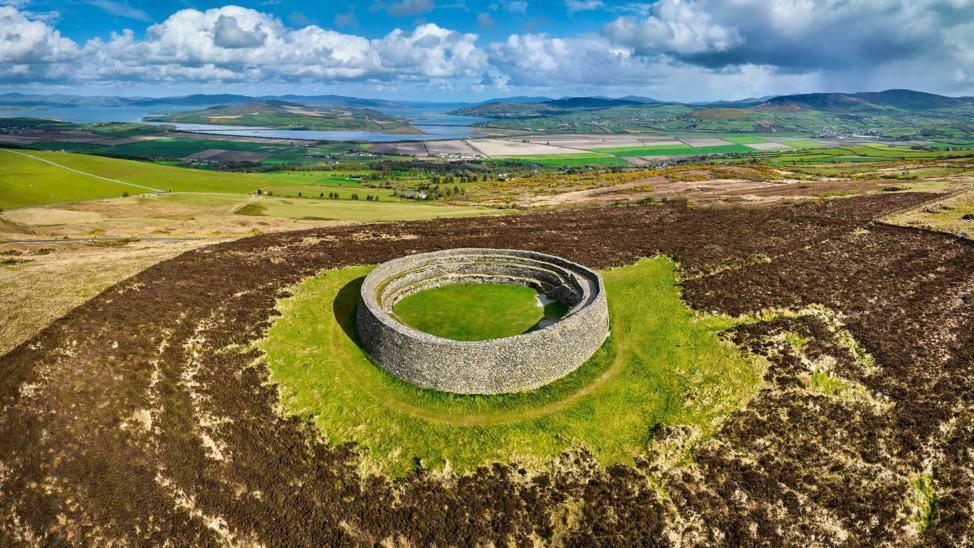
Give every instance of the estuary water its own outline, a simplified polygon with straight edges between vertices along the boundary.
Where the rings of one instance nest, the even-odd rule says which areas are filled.
[[[200,124],[166,123],[179,130],[196,133],[285,139],[384,142],[427,140],[446,140],[476,137],[482,133],[473,125],[485,119],[447,114],[455,106],[444,105],[433,107],[375,108],[383,113],[412,119],[415,127],[425,133],[419,134],[406,134],[354,131],[289,130],[256,127]],[[71,106],[17,108],[0,107],[0,117],[24,117],[51,118],[76,123],[107,122],[143,122],[144,117],[161,115],[167,113],[197,110],[208,105],[162,105],[157,107],[77,105]]]

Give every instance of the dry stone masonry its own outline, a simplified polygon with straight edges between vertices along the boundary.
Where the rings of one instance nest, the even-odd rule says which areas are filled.
[[[533,389],[563,377],[576,369],[596,352],[610,333],[604,284],[599,274],[583,266],[552,255],[520,250],[466,248],[447,250],[402,257],[382,264],[373,270],[363,282],[356,323],[357,332],[363,346],[377,364],[401,379],[424,388],[463,394],[495,394]],[[420,291],[460,283],[509,283],[530,287],[567,305],[569,309],[564,317],[545,327],[515,336],[475,342],[449,340],[419,331],[397,321],[390,312],[399,300]]]

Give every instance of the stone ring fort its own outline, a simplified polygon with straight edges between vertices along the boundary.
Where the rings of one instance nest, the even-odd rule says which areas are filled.
[[[426,253],[403,257],[379,265],[363,281],[355,325],[361,344],[376,363],[397,377],[424,388],[463,394],[496,394],[537,388],[571,373],[592,356],[609,336],[609,324],[605,291],[601,275],[586,267],[555,256],[522,250],[465,248]],[[502,283],[526,286],[566,305],[569,311],[557,321],[519,335],[482,341],[457,341],[428,334],[405,325],[392,316],[391,311],[398,301],[419,291],[460,283]]]

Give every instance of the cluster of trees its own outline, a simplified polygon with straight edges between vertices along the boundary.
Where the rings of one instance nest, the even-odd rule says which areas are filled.
[[[365,201],[379,201],[380,197],[369,194],[365,194]],[[330,199],[342,199],[341,195],[337,192],[329,192],[327,197]],[[350,194],[349,199],[354,200],[359,200],[360,198],[359,194],[355,192]],[[325,195],[322,192],[319,197],[324,199]],[[301,193],[298,193],[298,197],[301,197]]]
[[[449,175],[441,177],[434,175],[431,182],[435,185],[444,184],[448,185],[458,183],[472,183],[480,180],[484,182],[488,181],[488,174],[484,173],[479,178],[477,174],[468,174],[453,176],[455,175]]]
[[[339,192],[328,192],[327,195],[327,199],[334,199],[336,200],[343,199]],[[380,201],[380,197],[369,194],[364,194],[364,201]],[[258,189],[256,191],[256,195],[260,196],[262,195],[273,196],[273,192],[268,190]],[[360,196],[356,191],[350,194],[349,199],[354,200],[359,200]],[[326,194],[323,192],[319,194],[319,199],[326,199]],[[298,198],[304,198],[303,193],[302,192],[298,192],[295,197]]]

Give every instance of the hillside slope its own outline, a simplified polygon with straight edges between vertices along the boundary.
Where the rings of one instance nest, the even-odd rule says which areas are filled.
[[[483,104],[460,109],[455,113],[488,118],[487,126],[536,131],[611,133],[638,131],[779,132],[812,134],[826,136],[861,135],[908,139],[949,138],[968,138],[974,135],[974,102],[969,98],[957,98],[910,90],[897,89],[878,92],[850,93],[818,93],[782,96],[764,99],[701,104],[649,103],[632,98],[614,99],[595,97],[578,97],[534,103],[519,102]]]
[[[267,100],[240,104],[222,105],[186,112],[174,113],[163,116],[147,118],[146,121],[243,126],[255,126],[280,129],[305,130],[335,130],[390,131],[409,133],[418,133],[409,120],[383,114],[375,110],[364,108],[334,108],[310,107],[299,103],[276,100]]]

